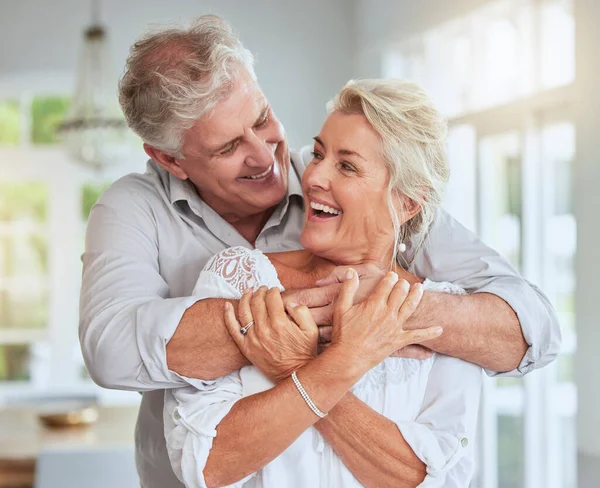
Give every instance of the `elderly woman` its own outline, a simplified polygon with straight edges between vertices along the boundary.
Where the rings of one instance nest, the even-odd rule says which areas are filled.
[[[267,255],[255,250],[232,248],[217,254],[201,272],[195,291],[233,299],[241,298],[237,318],[230,303],[224,311],[230,334],[253,365],[212,382],[189,379],[190,386],[166,392],[164,415],[165,433],[171,462],[178,477],[189,487],[239,486],[267,488],[381,486],[467,487],[473,474],[473,445],[481,384],[481,369],[473,364],[438,354],[424,360],[389,357],[395,351],[409,344],[423,343],[442,333],[438,327],[417,331],[403,330],[403,324],[417,308],[423,289],[454,293],[464,293],[451,285],[419,280],[402,269],[404,241],[422,242],[441,199],[441,188],[449,176],[444,151],[445,123],[419,87],[403,81],[367,80],[348,83],[330,104],[330,114],[315,141],[313,157],[302,178],[307,219],[300,239],[305,250]],[[306,308],[282,302],[282,290],[312,284],[329,273],[333,265],[349,267],[335,306],[330,346],[319,352],[317,327]],[[368,297],[354,306],[359,277],[352,267],[367,264],[378,267],[385,276]]]

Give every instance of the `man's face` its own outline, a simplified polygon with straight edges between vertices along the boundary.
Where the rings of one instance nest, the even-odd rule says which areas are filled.
[[[188,178],[193,182],[204,201],[229,222],[260,213],[278,204],[285,196],[287,189],[287,179],[290,161],[286,136],[282,125],[276,117],[255,80],[245,72],[237,80],[229,97],[217,104],[213,111],[199,121],[185,133],[182,151],[184,158],[174,160],[183,173],[175,175],[181,178]]]

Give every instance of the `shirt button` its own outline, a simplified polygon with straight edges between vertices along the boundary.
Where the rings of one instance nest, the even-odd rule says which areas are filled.
[[[181,418],[180,414],[178,409],[176,408],[173,413],[173,418],[174,416],[175,421],[179,421]]]
[[[464,437],[465,438],[462,438],[460,442],[462,447],[464,448],[468,446],[469,440],[468,442],[468,438]]]

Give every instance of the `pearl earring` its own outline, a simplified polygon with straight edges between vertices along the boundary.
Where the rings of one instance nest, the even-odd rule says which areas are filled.
[[[405,243],[399,243],[398,247],[398,251],[401,253],[405,252],[407,248]]]

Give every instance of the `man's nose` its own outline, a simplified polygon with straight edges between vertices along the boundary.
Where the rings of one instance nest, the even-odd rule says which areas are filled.
[[[248,137],[250,143],[251,149],[246,159],[246,163],[251,166],[268,167],[274,162],[274,145],[270,144],[252,131],[249,132]]]

